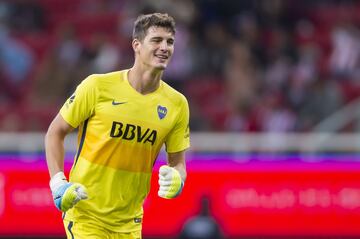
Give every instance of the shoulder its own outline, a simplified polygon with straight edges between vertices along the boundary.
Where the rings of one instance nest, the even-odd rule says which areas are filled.
[[[96,89],[101,91],[102,90],[113,87],[113,86],[116,82],[120,82],[123,79],[124,71],[114,71],[116,72],[112,72],[101,74],[92,74],[85,78],[81,84],[87,86],[87,87]]]
[[[167,82],[161,81],[162,85],[164,97],[165,97],[175,105],[180,106],[189,104],[188,103],[186,97],[181,93],[166,83]]]
[[[124,71],[114,71],[116,72],[112,72],[101,74],[93,74],[88,76],[85,80],[87,80],[92,82],[95,84],[102,84],[111,83],[115,81],[120,79],[122,76]]]

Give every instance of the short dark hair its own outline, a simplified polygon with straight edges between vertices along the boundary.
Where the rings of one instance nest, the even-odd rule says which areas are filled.
[[[151,13],[153,14],[139,15],[134,24],[133,35],[132,34],[133,39],[137,39],[141,41],[144,39],[146,35],[149,28],[153,26],[158,27],[162,27],[167,29],[173,34],[175,34],[175,19],[166,13]]]

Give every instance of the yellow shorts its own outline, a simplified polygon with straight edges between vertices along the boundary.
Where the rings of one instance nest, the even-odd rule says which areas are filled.
[[[69,221],[64,219],[63,221],[66,233],[68,239],[123,239],[142,239],[141,232],[142,231],[138,231],[126,233],[114,232],[104,228],[98,227],[84,223],[78,222]]]

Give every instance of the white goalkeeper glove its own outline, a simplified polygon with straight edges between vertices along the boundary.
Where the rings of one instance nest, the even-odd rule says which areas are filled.
[[[54,202],[57,208],[62,211],[65,212],[71,208],[81,200],[86,199],[88,198],[86,190],[86,188],[82,185],[78,183],[71,183],[67,181],[65,176],[63,172],[59,172],[53,176],[50,181],[50,187],[51,189]]]
[[[182,181],[179,171],[174,168],[166,165],[164,165],[160,167],[159,172],[159,186],[158,196],[163,198],[168,199],[174,198],[180,194],[184,185],[183,179]]]

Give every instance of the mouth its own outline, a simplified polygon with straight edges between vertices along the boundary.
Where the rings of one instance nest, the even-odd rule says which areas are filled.
[[[156,57],[162,60],[166,60],[170,57],[168,55],[160,54],[155,54],[155,58]]]

